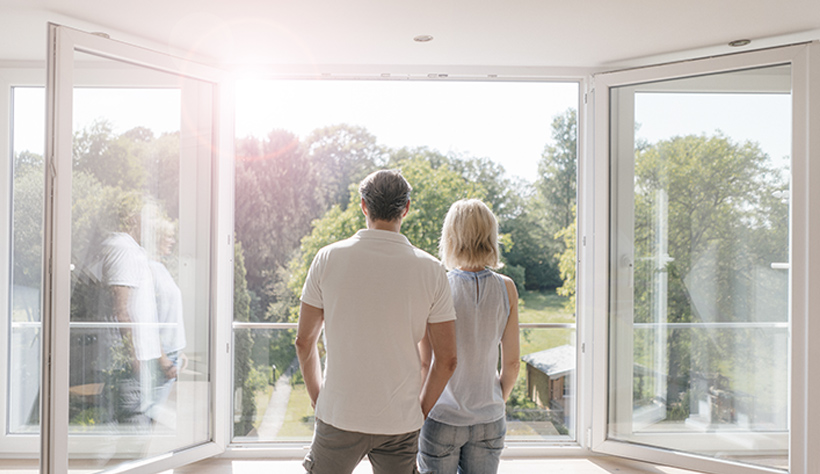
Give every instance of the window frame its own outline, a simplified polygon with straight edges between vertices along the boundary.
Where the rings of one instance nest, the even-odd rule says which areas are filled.
[[[204,251],[209,257],[210,272],[203,276],[209,283],[209,378],[210,385],[209,438],[207,442],[116,467],[118,472],[151,472],[168,469],[221,453],[226,445],[225,427],[229,416],[216,408],[227,405],[229,393],[225,386],[229,376],[228,355],[230,348],[224,316],[232,312],[233,245],[232,222],[233,176],[233,91],[231,78],[220,70],[70,28],[50,23],[48,66],[46,80],[46,168],[42,337],[43,343],[41,393],[48,394],[41,398],[41,472],[67,473],[69,452],[68,413],[68,349],[69,322],[67,314],[70,298],[70,239],[57,239],[58,235],[70,235],[71,223],[70,200],[72,155],[72,103],[74,79],[83,73],[74,69],[74,51],[87,53],[212,84],[206,99],[212,102],[212,114],[205,124],[198,118],[197,130],[207,129],[211,141],[205,156],[197,155],[197,159],[207,159],[206,172],[198,172],[196,187],[205,186],[209,191],[209,199],[205,206],[210,224],[210,247]],[[195,96],[183,96],[183,100],[199,104]]]
[[[0,268],[7,269],[0,273],[0,307],[5,308],[0,318],[0,340],[9,342],[11,311],[11,280],[12,216],[13,197],[12,193],[13,165],[13,90],[18,87],[44,87],[45,77],[45,64],[40,62],[31,62],[21,63],[0,63],[0,109],[9,112],[0,115],[0,149],[7,150],[8,156],[7,164],[0,168],[0,182],[6,183],[8,192],[0,193],[0,208],[4,217],[0,222]],[[19,434],[8,434],[7,408],[10,394],[8,385],[10,378],[9,366],[11,346],[0,360],[0,405],[3,409],[0,413],[0,453],[23,453],[34,458],[39,454],[39,435]]]
[[[610,310],[611,247],[610,234],[610,172],[611,135],[618,133],[616,124],[610,121],[611,88],[641,83],[769,66],[788,64],[792,65],[792,196],[790,246],[790,261],[792,265],[790,303],[792,327],[791,354],[790,473],[807,473],[807,467],[820,464],[820,456],[809,449],[810,442],[818,440],[817,409],[811,413],[808,402],[819,394],[817,381],[811,387],[808,377],[809,367],[817,368],[820,351],[808,344],[809,338],[816,339],[820,333],[820,324],[811,321],[809,307],[820,307],[820,297],[809,289],[820,280],[820,270],[803,262],[818,262],[820,251],[809,246],[809,236],[820,237],[820,208],[809,209],[810,195],[818,202],[820,176],[817,167],[809,167],[810,156],[817,159],[820,137],[817,126],[820,121],[820,87],[811,85],[810,76],[820,77],[820,53],[817,42],[812,43],[629,70],[600,73],[594,76],[595,98],[595,128],[594,181],[597,194],[591,195],[595,230],[593,273],[599,277],[593,281],[585,280],[583,284],[593,287],[592,306],[594,326],[599,329],[595,334],[595,361],[593,407],[592,451],[600,453],[713,473],[782,473],[782,470],[753,466],[608,439],[610,378],[609,333],[612,329]]]
[[[494,82],[574,83],[578,85],[577,167],[578,199],[580,200],[582,185],[581,175],[586,171],[583,156],[589,144],[589,137],[582,123],[591,122],[587,116],[591,111],[587,102],[592,69],[582,68],[550,68],[490,67],[452,66],[445,67],[393,66],[388,74],[383,68],[367,66],[348,66],[337,68],[332,72],[318,73],[294,68],[284,71],[280,68],[253,72],[253,76],[273,80],[335,80],[378,81]],[[585,348],[591,346],[591,324],[582,323],[579,302],[575,326],[577,343],[575,389],[575,423],[573,440],[551,441],[507,441],[502,456],[508,458],[552,456],[576,456],[588,454],[591,398],[590,385],[584,385],[583,379],[591,378],[592,360]],[[245,457],[266,456],[278,458],[304,457],[309,447],[303,442],[278,441],[266,442],[231,441],[226,448],[226,457]],[[251,323],[233,322],[233,329],[293,329],[297,324],[279,323]],[[580,240],[581,216],[582,212],[579,205],[577,219],[579,231],[576,236]],[[440,72],[432,74],[427,71],[446,69],[446,73]],[[534,323],[531,327],[544,327],[544,324]],[[579,243],[578,256],[580,262],[581,247]]]

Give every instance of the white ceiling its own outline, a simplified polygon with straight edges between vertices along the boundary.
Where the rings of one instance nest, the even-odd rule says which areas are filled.
[[[155,0],[124,1],[98,0],[0,0],[0,59],[15,60],[43,59],[47,20],[89,31],[104,31],[113,37],[223,65],[258,64],[327,68],[335,65],[402,66],[513,66],[601,68],[635,64],[640,57],[657,61],[681,55],[717,54],[735,49],[725,46],[729,41],[746,38],[753,41],[746,49],[820,38],[820,0],[505,0],[418,0],[414,2],[391,0]],[[433,35],[431,43],[416,43],[414,35]]]

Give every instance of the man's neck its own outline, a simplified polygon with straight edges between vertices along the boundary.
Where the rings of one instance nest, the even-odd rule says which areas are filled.
[[[393,221],[378,220],[374,220],[367,218],[366,220],[367,228],[371,230],[379,230],[390,231],[398,233],[400,232],[402,221],[401,219],[397,219]]]

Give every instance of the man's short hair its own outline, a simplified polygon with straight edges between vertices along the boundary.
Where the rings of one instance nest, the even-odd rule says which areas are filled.
[[[454,202],[447,213],[443,226],[441,238],[439,245],[439,251],[442,263],[449,269],[456,268],[465,268],[488,267],[496,269],[501,267],[498,243],[498,221],[492,212],[482,201],[475,199],[466,199]]]
[[[372,173],[364,178],[359,187],[359,192],[366,205],[369,217],[374,220],[393,221],[401,218],[405,208],[410,199],[411,186],[398,170],[381,170]]]

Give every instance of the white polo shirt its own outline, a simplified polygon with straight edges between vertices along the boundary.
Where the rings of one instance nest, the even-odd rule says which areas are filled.
[[[419,430],[424,422],[419,400],[422,385],[420,360],[417,347],[425,332],[427,324],[455,320],[455,313],[445,269],[436,258],[410,244],[406,237],[396,232],[369,229],[359,231],[353,237],[322,248],[313,260],[300,299],[305,303],[324,310],[326,351],[324,382],[316,406],[316,416],[324,422],[342,430],[374,434],[401,434]]]
[[[161,353],[153,278],[144,249],[127,233],[112,233],[102,244],[102,270],[103,282],[108,286],[122,286],[130,288],[128,303],[128,311],[133,323],[133,339],[136,358],[142,361],[160,358]]]

